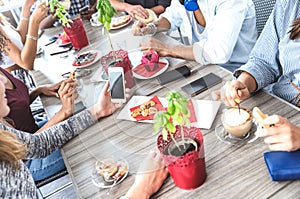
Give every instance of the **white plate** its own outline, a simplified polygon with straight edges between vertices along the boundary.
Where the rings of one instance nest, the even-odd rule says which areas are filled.
[[[140,50],[132,50],[134,51],[129,51],[128,55],[131,62],[132,66],[133,69],[140,64],[141,64],[141,60],[143,55],[143,52]],[[169,63],[167,59],[165,58],[159,58],[159,62],[163,62],[167,64],[160,70],[156,73],[151,76],[147,77],[142,76],[137,74],[133,71],[133,74],[135,78],[142,79],[148,79],[153,78],[161,74],[165,71],[166,71],[169,65]]]
[[[111,188],[113,186],[113,182],[107,182],[105,181],[103,176],[98,173],[95,168],[92,173],[92,181],[94,185],[100,188]],[[128,162],[122,159],[117,161],[117,164],[120,164],[127,167],[128,170],[127,171],[116,183],[114,186],[118,185],[120,183],[125,179],[128,174],[129,170]]]
[[[191,126],[198,127],[196,128],[210,129],[212,125],[221,104],[221,102],[219,101],[205,100],[196,100],[194,99],[192,100],[197,120],[197,122],[191,123]],[[132,96],[132,97],[122,109],[117,117],[117,119],[123,120],[127,120],[136,121],[135,119],[130,116],[130,108],[134,107],[147,101],[151,99],[154,96]],[[167,107],[167,103],[166,98],[158,97],[164,107]],[[137,122],[148,123],[153,123],[153,120],[141,120]]]
[[[133,18],[131,17],[130,16],[130,20],[126,23],[116,27],[112,27],[112,25],[114,21],[119,19],[121,17],[128,16],[126,15],[118,17],[116,17],[112,18],[111,26],[111,30],[114,30],[122,28],[126,26],[131,22]]]
[[[89,51],[83,52],[78,54],[77,56],[81,55],[82,54],[88,53],[89,52],[93,53],[97,52],[97,54],[94,60],[91,62],[87,64],[79,66],[74,66],[73,64],[75,60],[75,57],[72,63],[72,66],[79,69],[84,68],[85,68],[92,65],[98,61],[100,60],[98,59],[100,59],[102,55],[101,51],[95,50],[91,50]]]

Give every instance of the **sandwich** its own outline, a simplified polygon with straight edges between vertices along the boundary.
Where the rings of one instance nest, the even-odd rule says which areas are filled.
[[[135,15],[134,17],[141,22],[146,24],[151,23],[157,19],[157,15],[155,14],[153,10],[149,9],[146,9],[146,11],[147,11],[149,15],[147,19],[143,18],[136,14]]]

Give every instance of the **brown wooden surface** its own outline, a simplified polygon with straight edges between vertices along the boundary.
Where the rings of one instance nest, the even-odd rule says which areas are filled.
[[[66,165],[79,198],[118,198],[125,193],[133,182],[139,164],[150,150],[156,150],[156,136],[152,135],[152,124],[138,123],[130,121],[116,120],[119,110],[111,116],[105,118],[73,139],[61,149]],[[263,153],[269,150],[260,138],[250,144],[240,146],[226,144],[220,141],[215,134],[215,127],[220,125],[220,116],[225,106],[222,104],[210,130],[202,130],[204,137],[204,143],[207,178],[204,184],[195,190],[187,191],[176,188],[170,176],[160,190],[152,198],[214,198],[300,198],[300,181],[271,182],[263,157]],[[161,86],[156,79],[142,80],[136,80],[137,85],[133,90],[135,95],[157,95],[163,98],[168,90],[180,90],[180,87],[210,72],[214,72],[225,80],[231,80],[231,74],[215,65],[200,67],[194,62],[189,62],[168,58],[170,62],[169,70],[185,63],[195,70],[190,77]],[[91,181],[91,174],[96,161],[107,157],[122,158],[127,160],[129,164],[129,176],[121,183],[111,190],[110,196],[106,194],[108,190],[95,187]],[[300,120],[300,115],[297,109],[262,91],[242,102],[241,106],[251,109],[256,105],[269,114],[278,114],[288,118],[295,123]],[[37,84],[48,83],[60,78],[60,72],[54,70],[53,63],[63,63],[63,61],[56,61],[46,53],[36,61],[36,69],[33,73]],[[101,28],[93,27],[85,23],[91,45],[85,48],[103,50]],[[212,99],[211,92],[220,88],[222,83],[198,95],[194,99]],[[51,109],[53,104],[59,104],[58,100],[42,98],[46,109]],[[155,37],[170,43],[174,41],[164,34],[159,34]],[[45,32],[44,37],[58,33],[61,29],[55,28]],[[111,32],[117,34],[129,28]],[[102,65],[96,64],[91,68],[96,69]],[[48,63],[48,70],[42,64]],[[73,68],[66,66],[66,71]]]

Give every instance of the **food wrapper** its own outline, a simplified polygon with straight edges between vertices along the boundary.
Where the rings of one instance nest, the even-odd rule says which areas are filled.
[[[157,96],[155,96],[149,100],[147,101],[151,101],[155,102],[155,103],[154,107],[158,110],[156,111],[161,111],[165,110],[165,109],[160,101]],[[135,121],[146,120],[153,120],[153,118],[155,114],[153,114],[146,116],[139,115],[133,119],[137,120]],[[136,109],[140,108],[140,105],[142,104],[138,105],[134,107],[130,108],[130,113],[131,113]]]

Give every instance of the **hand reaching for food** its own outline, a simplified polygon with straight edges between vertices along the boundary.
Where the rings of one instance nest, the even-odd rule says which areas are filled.
[[[264,138],[264,142],[269,145],[270,150],[279,151],[292,151],[296,150],[300,148],[300,127],[293,124],[286,118],[282,117],[278,115],[273,115],[269,116],[260,111],[256,106],[253,110],[253,116],[256,121],[262,126],[264,127],[263,129],[259,130],[255,133],[257,137],[262,137]]]

